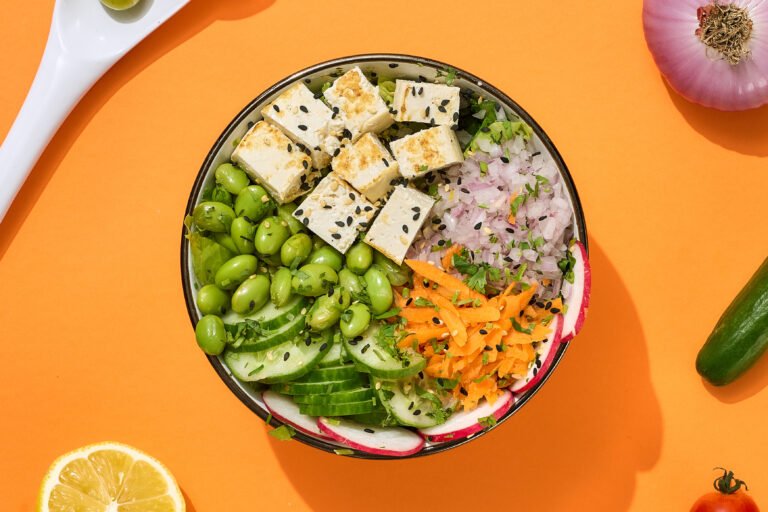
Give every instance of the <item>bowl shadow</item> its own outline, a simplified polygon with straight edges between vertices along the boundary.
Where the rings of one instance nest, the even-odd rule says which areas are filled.
[[[387,462],[350,459],[307,448],[301,443],[281,442],[269,437],[272,449],[294,487],[313,511],[359,511],[362,503],[369,512],[409,509],[473,510],[481,503],[484,509],[508,508],[512,496],[516,510],[627,510],[634,494],[636,473],[652,468],[659,456],[662,438],[662,420],[659,404],[650,381],[648,357],[640,321],[628,291],[601,247],[591,238],[590,247],[594,283],[589,320],[545,386],[514,417],[485,436],[459,448],[428,457]],[[611,493],[601,491],[610,485]]]
[[[0,225],[0,260],[2,258],[48,183],[73,144],[91,120],[115,93],[143,70],[170,51],[217,21],[241,19],[257,14],[273,4],[275,0],[191,0],[189,4],[150,35],[119,61],[96,83],[73,110],[50,142],[15,199],[13,204]],[[0,132],[0,140],[4,139],[5,133]]]
[[[662,77],[663,82],[674,105],[692,128],[709,140],[729,150],[748,155],[763,157],[768,156],[768,105],[749,110],[732,112],[721,111],[699,105],[688,101],[671,88],[667,81]]]

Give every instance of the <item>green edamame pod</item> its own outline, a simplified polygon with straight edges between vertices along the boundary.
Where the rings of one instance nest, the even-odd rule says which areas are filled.
[[[242,190],[250,184],[250,180],[244,171],[230,163],[226,163],[219,165],[215,171],[215,176],[216,182],[224,188],[228,192],[235,195],[239,194]]]
[[[315,331],[321,331],[333,327],[339,320],[345,308],[345,304],[349,305],[349,294],[342,288],[336,287],[331,295],[326,294],[318,298],[307,314],[307,322],[311,329]]]
[[[270,281],[267,276],[257,274],[251,276],[239,285],[232,296],[231,302],[232,310],[236,313],[243,315],[251,314],[261,309],[267,302],[270,296]]]
[[[312,248],[312,240],[306,233],[296,233],[289,238],[282,246],[280,250],[280,257],[283,265],[294,268],[304,262],[311,252]]]
[[[223,203],[211,201],[207,201],[201,203],[196,206],[193,212],[194,223],[200,229],[212,232],[229,232],[231,224],[236,217],[234,211],[227,205]]]
[[[203,315],[207,315],[211,314],[218,315],[222,315],[226,313],[229,305],[230,300],[228,294],[213,284],[208,284],[198,290],[196,300],[196,304]]]
[[[363,282],[360,277],[347,268],[344,268],[338,272],[339,282],[340,286],[345,288],[349,292],[352,297],[358,297],[365,292],[365,288]]]
[[[347,338],[351,339],[364,333],[370,325],[371,317],[370,309],[364,303],[355,303],[345,310],[340,319],[340,328],[343,335]]]
[[[385,273],[392,286],[402,286],[409,282],[411,278],[411,270],[406,266],[401,266],[389,259],[378,251],[374,251],[373,260],[375,265],[379,266]]]
[[[341,253],[329,245],[326,245],[312,252],[307,261],[308,263],[312,263],[328,265],[337,272],[343,268],[344,259]]]
[[[232,238],[229,233],[214,233],[213,236],[214,240],[219,244],[225,247],[235,255],[240,253]]]
[[[234,210],[237,216],[242,216],[254,223],[259,222],[271,212],[274,207],[274,203],[265,189],[258,185],[252,185],[243,189],[237,196],[235,203]]]
[[[285,267],[281,267],[273,274],[270,291],[270,297],[275,306],[280,307],[288,303],[293,295],[292,284],[291,286],[292,275],[290,269]]]
[[[258,265],[258,261],[256,257],[252,255],[240,255],[232,258],[219,267],[215,275],[215,284],[220,288],[226,290],[232,290],[251,275],[257,272]]]
[[[304,225],[292,215],[297,207],[296,203],[292,202],[277,206],[277,216],[286,222],[291,233],[294,234],[304,231],[305,229]]]
[[[269,256],[278,254],[282,246],[291,235],[286,223],[276,216],[264,218],[257,228],[254,243],[256,251],[260,254]]]
[[[256,231],[256,227],[245,217],[237,217],[232,223],[230,232],[232,241],[236,247],[239,254],[251,254],[255,251],[254,240]]]
[[[368,245],[363,242],[357,242],[349,249],[346,255],[346,267],[356,274],[362,275],[366,272],[373,262],[373,249]]]
[[[334,269],[327,265],[319,264],[308,264],[299,268],[292,277],[292,288],[295,293],[305,296],[319,296],[327,293],[332,285],[338,284],[338,275]]]
[[[394,298],[391,285],[384,271],[376,266],[373,266],[365,272],[364,278],[366,285],[366,291],[371,303],[371,310],[374,315],[378,315],[387,311],[391,307]]]
[[[225,327],[222,319],[214,315],[206,315],[199,320],[195,328],[196,340],[201,349],[207,354],[215,356],[222,353],[226,345],[227,335]]]
[[[216,202],[220,202],[229,206],[232,207],[234,203],[232,196],[225,188],[218,184],[214,186],[210,193],[210,200]]]

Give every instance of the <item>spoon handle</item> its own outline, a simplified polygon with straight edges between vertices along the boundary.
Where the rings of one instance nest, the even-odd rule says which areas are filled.
[[[88,61],[75,58],[62,49],[56,29],[52,27],[43,57],[32,85],[21,109],[0,149],[0,223],[8,210],[13,200],[49,142],[65,119],[74,107],[100,76],[112,65],[114,61]]]

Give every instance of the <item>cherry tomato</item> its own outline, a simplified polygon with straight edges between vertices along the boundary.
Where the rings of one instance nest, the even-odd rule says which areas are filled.
[[[741,480],[736,479],[733,472],[720,468],[715,468],[723,471],[723,475],[715,479],[713,483],[716,492],[711,492],[699,498],[693,506],[690,512],[760,512],[753,499],[740,488],[748,489],[746,483]]]

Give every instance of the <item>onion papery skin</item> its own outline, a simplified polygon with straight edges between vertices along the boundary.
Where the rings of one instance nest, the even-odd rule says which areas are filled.
[[[699,24],[697,9],[711,4],[711,0],[644,0],[643,19],[646,41],[658,67],[672,88],[689,101],[724,111],[735,111],[756,108],[768,103],[768,0],[735,0],[726,2],[746,9],[753,23],[752,33],[749,42],[750,55],[734,66],[719,57],[717,52],[704,44],[696,34]]]

